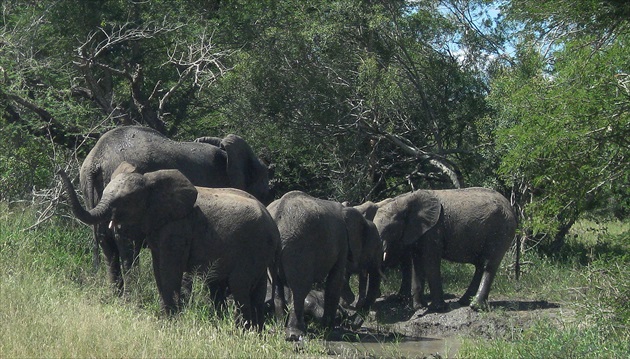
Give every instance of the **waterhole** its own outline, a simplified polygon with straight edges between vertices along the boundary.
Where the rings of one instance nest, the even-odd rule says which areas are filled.
[[[326,344],[331,353],[343,357],[357,357],[361,358],[366,357],[389,358],[396,357],[419,358],[427,357],[433,355],[437,357],[448,358],[455,356],[461,344],[459,340],[455,338],[447,338],[426,336],[418,337],[403,336],[391,333],[387,334],[372,333],[367,329],[363,329],[356,333],[345,334],[338,338],[329,338]]]

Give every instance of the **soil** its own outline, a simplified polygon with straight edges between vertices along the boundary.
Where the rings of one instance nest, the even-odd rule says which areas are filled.
[[[377,299],[369,316],[359,329],[335,332],[328,337],[328,345],[332,355],[347,357],[399,357],[444,358],[457,357],[457,351],[463,338],[503,339],[508,340],[515,334],[528,328],[537,320],[542,318],[560,324],[562,319],[572,315],[558,304],[545,301],[533,301],[513,299],[505,300],[497,299],[489,301],[489,311],[478,312],[458,304],[456,298],[447,299],[448,309],[444,312],[430,312],[426,309],[413,310],[410,301],[404,301],[393,295]]]

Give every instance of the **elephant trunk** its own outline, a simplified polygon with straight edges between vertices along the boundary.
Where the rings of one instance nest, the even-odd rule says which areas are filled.
[[[81,222],[92,225],[104,222],[111,217],[111,209],[107,201],[104,197],[96,207],[88,211],[84,209],[80,203],[74,187],[66,173],[62,169],[58,173],[62,180],[62,182],[70,200],[73,213]]]

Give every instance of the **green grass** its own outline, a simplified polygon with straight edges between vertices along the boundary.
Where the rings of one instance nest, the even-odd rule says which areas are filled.
[[[185,310],[174,319],[160,318],[158,297],[150,267],[150,255],[143,252],[140,267],[133,277],[130,293],[125,299],[115,297],[106,282],[105,271],[92,272],[89,238],[91,234],[89,229],[68,219],[57,218],[30,231],[22,231],[34,223],[34,215],[29,211],[14,210],[10,212],[4,204],[0,209],[0,324],[0,358],[135,357],[163,357],[174,358],[211,357],[290,357],[298,355],[315,356],[326,355],[327,351],[322,341],[308,340],[297,351],[294,345],[285,341],[283,328],[276,323],[270,323],[262,334],[244,331],[235,325],[232,315],[217,317],[206,303],[204,295],[195,295]]]
[[[124,299],[116,297],[107,283],[104,268],[95,273],[92,269],[90,247],[91,230],[69,218],[56,217],[30,230],[24,230],[35,223],[34,211],[0,204],[0,358],[58,357],[170,357],[321,357],[329,354],[320,336],[313,336],[298,348],[284,340],[283,327],[277,323],[269,323],[262,334],[243,331],[235,325],[232,315],[218,317],[207,304],[202,289],[195,285],[196,294],[181,314],[173,319],[160,318],[159,302],[151,269],[149,251],[143,251],[140,267],[133,273],[130,293]],[[553,258],[540,256],[533,251],[525,253],[522,279],[516,282],[509,268],[514,256],[507,254],[490,296],[490,300],[546,301],[559,304],[568,315],[556,323],[542,318],[525,328],[513,327],[509,334],[495,339],[464,338],[457,356],[468,358],[538,358],[553,357],[624,358],[630,351],[630,307],[630,254],[629,223],[581,221],[574,228],[562,252]],[[445,292],[458,297],[463,293],[472,274],[473,266],[443,263]],[[388,270],[382,293],[397,292],[400,277]],[[390,353],[396,353],[395,344]]]
[[[520,298],[532,300],[542,300],[559,304],[565,311],[566,316],[555,322],[543,317],[534,322],[530,327],[514,331],[512,338],[482,339],[465,339],[459,353],[464,358],[627,358],[630,354],[630,224],[613,221],[602,223],[584,220],[575,225],[562,251],[553,258],[542,257],[534,253],[527,253],[524,259],[527,263],[521,281],[515,281],[505,274],[498,277],[491,294],[503,298]],[[513,258],[507,256],[503,264],[504,268]]]

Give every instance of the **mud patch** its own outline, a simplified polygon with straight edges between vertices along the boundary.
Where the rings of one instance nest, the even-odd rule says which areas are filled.
[[[508,339],[528,328],[538,319],[547,319],[560,324],[562,319],[571,314],[561,308],[558,304],[545,301],[507,300],[491,301],[487,312],[478,312],[467,307],[463,307],[453,298],[447,300],[448,308],[445,312],[430,312],[425,309],[414,310],[410,304],[393,296],[379,298],[375,304],[373,310],[360,330],[339,332],[328,338],[327,344],[333,354],[348,357],[399,357],[444,358],[456,357],[462,338]]]

